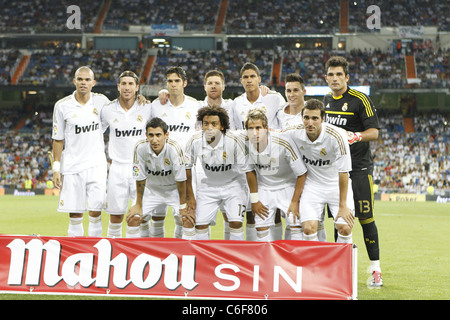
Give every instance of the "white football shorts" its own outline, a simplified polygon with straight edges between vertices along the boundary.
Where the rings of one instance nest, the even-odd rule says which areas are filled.
[[[198,186],[196,204],[196,225],[205,225],[209,224],[214,225],[217,213],[219,208],[225,212],[229,222],[240,221],[238,222],[243,222],[248,201],[248,192],[246,186],[237,183],[226,186],[206,186],[202,184]]]
[[[133,177],[132,172],[132,164],[120,163],[113,161],[109,170],[106,201],[106,213],[113,215],[122,215],[127,213],[129,202],[130,198],[133,206],[136,201],[136,181]]]
[[[99,165],[74,174],[65,174],[62,178],[62,186],[59,199],[58,212],[79,213],[83,213],[87,211],[102,211],[104,208],[106,193],[106,189],[107,169],[106,165]]]
[[[325,204],[327,204],[334,218],[337,216],[339,209],[339,188],[337,187],[333,189],[324,189],[324,187],[318,187],[309,185],[304,187],[300,200],[300,212],[301,222],[312,220],[320,221],[324,212]],[[351,182],[349,179],[349,186],[347,194],[347,205],[354,215],[355,214],[354,205],[353,194],[351,186]],[[341,217],[334,223],[339,224],[347,224]]]
[[[178,190],[176,183],[175,185],[165,186],[151,186],[150,188],[146,187],[144,192],[143,201],[143,213],[144,217],[148,215],[151,216],[161,217],[165,217],[168,207],[172,207],[172,213],[175,217],[179,215],[179,208],[180,202]]]
[[[255,214],[255,227],[268,227],[274,224],[275,214],[279,208],[283,216],[285,216],[291,202],[293,194],[295,189],[294,186],[286,186],[285,188],[281,189],[274,190],[261,188],[258,189],[258,193],[259,201],[265,206],[269,209],[269,216],[263,220],[259,215]]]

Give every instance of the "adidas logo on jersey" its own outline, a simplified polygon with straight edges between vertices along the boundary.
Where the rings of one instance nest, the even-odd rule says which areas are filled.
[[[86,133],[92,131],[100,130],[99,129],[99,123],[92,122],[92,124],[90,125],[85,126],[81,126],[75,125],[75,134]]]
[[[323,161],[322,159],[316,160],[311,160],[307,158],[303,154],[303,156],[302,158],[305,163],[306,164],[310,164],[314,166],[321,166],[330,165],[330,160],[325,160]]]
[[[134,126],[132,130],[118,130],[116,127],[115,131],[116,137],[121,137],[136,136],[140,136],[143,134],[143,130],[141,129],[136,130],[136,126],[135,128]]]

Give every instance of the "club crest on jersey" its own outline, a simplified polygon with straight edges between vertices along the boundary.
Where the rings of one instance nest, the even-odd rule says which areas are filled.
[[[327,154],[326,150],[324,149],[326,148],[322,148],[320,152],[320,153],[322,156],[326,156]]]
[[[170,164],[170,162],[168,158],[165,158],[164,160],[164,164],[167,166],[171,165]]]
[[[95,108],[94,107],[93,112],[96,116],[97,115],[99,114],[97,109]]]
[[[342,111],[347,111],[348,109],[348,104],[349,103],[345,102],[342,107]]]
[[[191,119],[191,115],[190,112],[187,112],[185,118],[187,119]]]
[[[227,153],[225,152],[223,152],[223,159],[227,159]]]
[[[57,132],[57,126],[58,125],[54,124],[53,129],[54,134],[58,133]]]
[[[264,106],[260,107],[261,111],[262,109],[265,114],[267,111],[266,107]]]
[[[142,122],[143,120],[143,118],[140,114],[137,118],[138,123],[139,122]]]

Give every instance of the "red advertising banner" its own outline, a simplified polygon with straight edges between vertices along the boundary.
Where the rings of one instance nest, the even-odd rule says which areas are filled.
[[[198,241],[164,238],[146,238],[130,239],[122,238],[52,237],[0,235],[0,292],[16,292],[143,296],[232,299],[356,299],[356,249],[349,244],[342,244],[300,241],[255,242],[218,240]]]

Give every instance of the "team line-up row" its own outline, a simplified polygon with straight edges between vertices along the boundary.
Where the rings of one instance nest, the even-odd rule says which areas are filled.
[[[150,103],[138,94],[140,80],[132,71],[126,71],[121,74],[117,86],[120,96],[112,102],[101,94],[91,93],[95,82],[94,73],[87,67],[79,67],[73,79],[77,91],[55,103],[53,119],[53,180],[56,187],[61,188],[58,211],[69,213],[68,236],[82,236],[84,232],[82,222],[84,212],[89,211],[89,236],[102,236],[101,211],[111,214],[107,235],[120,238],[124,216],[127,223],[126,237],[164,236],[164,221],[168,207],[172,207],[175,220],[174,236],[186,239],[209,239],[210,226],[214,225],[218,209],[223,213],[225,224],[224,238],[232,240],[244,240],[243,220],[247,217],[246,230],[247,240],[269,241],[282,238],[280,212],[287,219],[285,239],[326,240],[323,224],[325,204],[333,216],[337,232],[335,238],[337,242],[351,243],[355,211],[359,219],[373,222],[373,196],[367,201],[353,201],[354,179],[349,180],[349,173],[356,171],[349,144],[364,146],[365,131],[346,131],[324,121],[334,112],[329,112],[330,104],[314,99],[304,101],[305,89],[303,79],[295,73],[286,78],[286,102],[280,94],[261,89],[259,70],[254,64],[246,63],[241,70],[241,82],[246,92],[232,101],[223,99],[224,79],[220,71],[210,71],[205,76],[205,101],[198,101],[184,94],[187,81],[183,68],[171,67],[166,72],[167,91],[160,92],[160,98]],[[344,68],[331,66],[326,69],[332,94],[343,89],[341,96],[352,91],[346,85],[349,77]],[[374,107],[368,98],[360,93],[351,95],[360,102],[366,117],[375,119],[374,130],[379,129]],[[342,118],[355,116],[354,103],[349,99],[335,114]],[[108,153],[112,161],[108,174],[102,133],[109,127]],[[127,212],[130,197],[134,205]],[[365,168],[371,173],[371,162]]]

